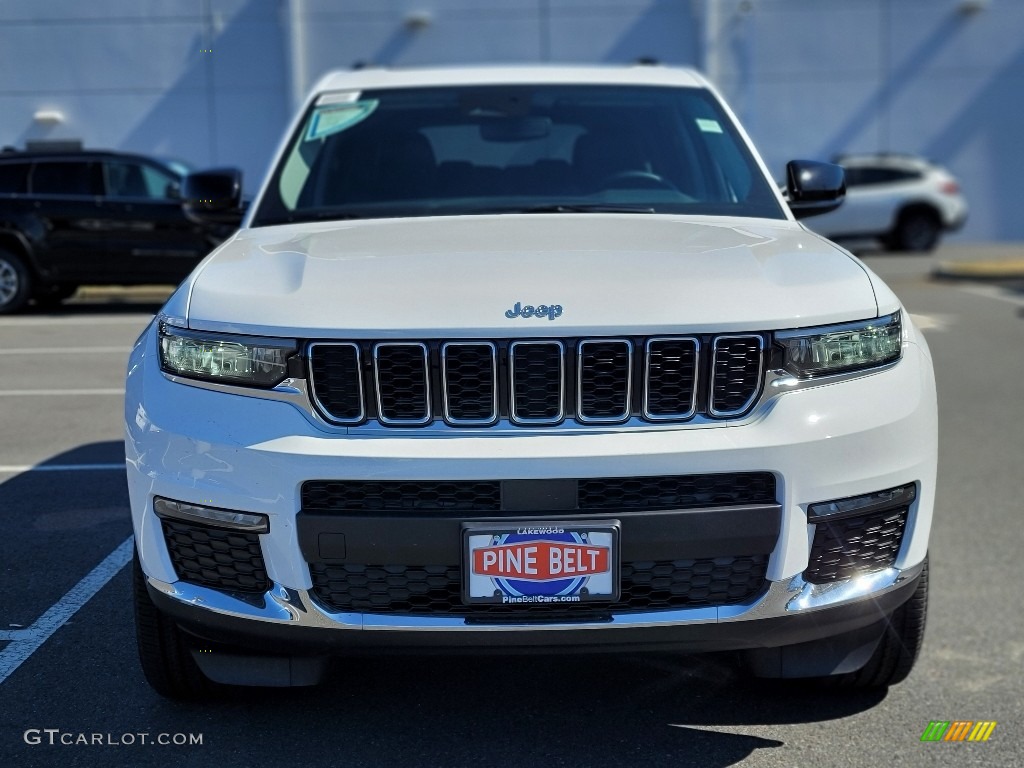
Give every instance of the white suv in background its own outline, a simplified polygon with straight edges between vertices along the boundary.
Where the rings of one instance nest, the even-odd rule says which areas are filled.
[[[876,238],[890,251],[924,252],[933,250],[938,244],[943,233],[958,230],[966,222],[968,206],[957,181],[948,170],[915,156],[890,154],[842,156],[834,160],[845,168],[847,191],[845,202],[839,208],[816,219],[809,227],[832,240]]]
[[[836,207],[843,197],[843,173],[836,165],[790,162],[787,206],[731,112],[700,76],[684,69],[639,67],[531,67],[337,72],[322,79],[296,118],[240,231],[212,253],[176,291],[135,345],[129,362],[125,410],[128,477],[135,534],[134,603],[141,665],[154,689],[170,697],[205,696],[215,684],[300,685],[319,681],[332,655],[428,650],[740,650],[759,676],[838,678],[853,686],[887,686],[909,674],[923,637],[936,465],[936,400],[929,347],[892,291],[854,256],[806,229],[796,218]],[[238,205],[236,176],[209,172],[188,177],[183,190],[195,216],[218,218]]]

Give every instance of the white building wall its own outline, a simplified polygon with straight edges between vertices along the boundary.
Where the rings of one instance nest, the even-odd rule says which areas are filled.
[[[232,164],[245,168],[251,180],[265,169],[269,149],[276,142],[290,109],[286,90],[287,70],[279,6],[275,0],[90,0],[1,0],[0,5],[0,145],[23,147],[27,140],[75,138],[92,147],[121,149],[181,158],[196,165]],[[60,123],[33,119],[39,111],[56,112],[64,117]]]
[[[91,0],[1,0],[0,5],[0,146],[38,138],[81,138],[87,145],[182,157],[197,165],[237,165],[244,169],[251,189],[256,183],[301,91],[325,70],[361,62],[385,65],[526,61],[627,62],[642,56],[706,68],[738,111],[777,177],[792,157],[827,158],[835,153],[883,150],[922,153],[946,165],[961,178],[973,210],[962,239],[1024,239],[1024,216],[1017,215],[1018,180],[1024,176],[1024,0]],[[41,110],[61,112],[65,121],[55,124],[32,119]]]
[[[1024,240],[1024,216],[1019,215],[1019,180],[1024,177],[1024,82],[1024,3],[1020,0],[709,0],[719,4],[719,83],[779,179],[786,160],[798,156],[825,159],[842,152],[892,151],[921,154],[950,168],[961,182],[971,206],[970,220],[958,239]]]

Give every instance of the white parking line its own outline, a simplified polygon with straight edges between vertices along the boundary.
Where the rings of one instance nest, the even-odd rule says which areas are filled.
[[[0,465],[0,474],[20,474],[30,472],[59,472],[124,470],[126,465],[121,463],[74,464],[30,465]]]
[[[57,396],[113,395],[124,395],[124,388],[97,388],[95,389],[47,389],[25,390],[14,390],[0,391],[0,397]]]
[[[34,355],[57,354],[109,354],[114,353],[127,354],[129,350],[127,347],[65,347],[63,348],[10,348],[6,349],[0,348],[0,357],[8,355]]]
[[[0,641],[7,641],[27,639],[30,634],[30,630],[24,629],[18,630],[0,630]]]
[[[999,300],[1019,306],[1024,306],[1024,294],[1018,294],[1012,293],[1005,289],[994,285],[964,285],[959,287],[960,291],[987,298]]]
[[[951,322],[951,318],[946,315],[931,315],[911,313],[911,318],[914,324],[919,330],[924,331],[934,330],[937,331],[943,331],[947,329]]]
[[[1,684],[87,602],[98,592],[131,560],[135,537],[130,536],[26,630],[21,630],[19,635],[10,639],[10,643],[0,653],[0,682]]]

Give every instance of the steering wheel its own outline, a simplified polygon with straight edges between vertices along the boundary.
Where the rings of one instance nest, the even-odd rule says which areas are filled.
[[[648,188],[653,187],[678,191],[678,189],[672,182],[653,172],[637,170],[625,170],[606,177],[601,181],[602,188]]]

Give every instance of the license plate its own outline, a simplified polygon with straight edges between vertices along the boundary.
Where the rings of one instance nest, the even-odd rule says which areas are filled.
[[[510,606],[536,604],[560,605],[584,602],[613,602],[619,598],[619,521],[602,521],[598,523],[523,523],[498,526],[491,524],[463,524],[463,601],[467,604],[501,604]]]

